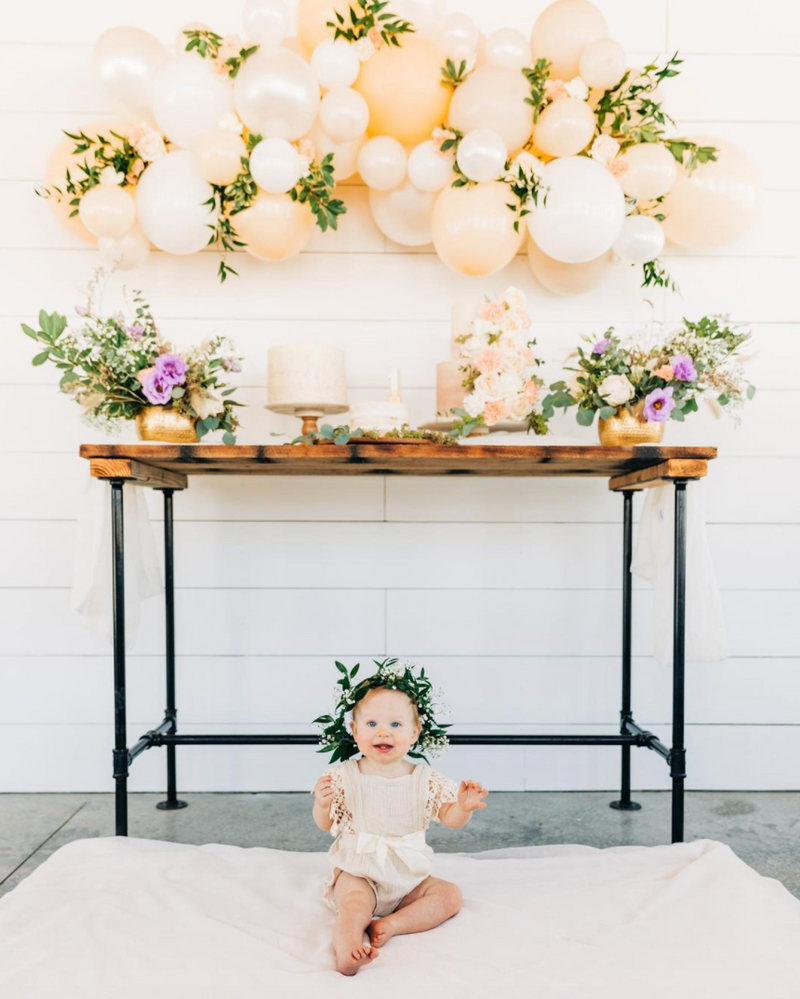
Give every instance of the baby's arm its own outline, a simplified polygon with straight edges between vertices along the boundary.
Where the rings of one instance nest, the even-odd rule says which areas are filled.
[[[488,807],[481,799],[488,796],[488,792],[480,783],[469,781],[462,781],[458,791],[458,800],[454,802],[449,802],[441,806],[438,815],[439,820],[443,825],[454,829],[461,828],[469,822],[472,813],[475,809]]]
[[[312,792],[315,797],[312,812],[313,819],[319,828],[324,831],[329,831],[333,823],[330,813],[331,804],[333,799],[332,775],[328,773],[322,775],[318,780]]]

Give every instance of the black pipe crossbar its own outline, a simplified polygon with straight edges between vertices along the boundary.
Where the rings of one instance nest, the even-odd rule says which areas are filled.
[[[639,736],[632,734],[606,735],[589,735],[485,734],[477,735],[464,734],[447,736],[451,745],[644,745]],[[160,734],[155,736],[149,745],[156,746],[195,745],[319,745],[319,737],[315,735],[293,734]]]

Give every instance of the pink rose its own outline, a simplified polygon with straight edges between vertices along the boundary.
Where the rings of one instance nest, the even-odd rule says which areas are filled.
[[[500,400],[493,400],[486,403],[483,414],[486,425],[491,426],[503,419],[508,417],[509,413],[508,404],[504,398]]]
[[[135,184],[144,169],[144,162],[138,157],[134,162],[126,177],[129,185]]]
[[[526,365],[532,365],[536,364],[536,356],[534,352],[530,347],[527,347],[523,350],[521,355]]]
[[[525,362],[521,353],[517,352],[512,352],[505,355],[503,366],[504,370],[512,372],[516,374],[521,374],[525,366]]]
[[[549,101],[553,101],[570,96],[565,81],[557,79],[548,79],[545,84],[545,98]]]
[[[654,374],[668,382],[672,380],[674,376],[673,368],[669,364],[665,364],[655,371]]]
[[[523,387],[523,392],[527,403],[531,406],[536,402],[539,394],[539,386],[534,380],[528,380]]]
[[[367,37],[376,49],[379,49],[383,43],[383,38],[382,40],[380,29],[377,25],[373,25],[367,32]]]
[[[483,375],[495,373],[500,370],[502,358],[501,351],[495,347],[487,347],[475,356],[475,365]]]
[[[486,302],[481,308],[479,312],[480,318],[492,323],[499,323],[502,319],[505,313],[505,308],[500,302]]]
[[[630,168],[629,161],[624,157],[617,156],[608,166],[608,170],[617,180],[621,180],[628,172]]]
[[[529,328],[531,324],[531,319],[528,313],[523,309],[518,309],[517,314],[520,325],[523,329]]]

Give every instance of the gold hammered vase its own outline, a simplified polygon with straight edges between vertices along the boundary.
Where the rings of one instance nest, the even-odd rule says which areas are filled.
[[[195,420],[170,408],[159,406],[147,406],[140,410],[136,417],[136,425],[139,439],[145,441],[155,441],[180,444],[197,443],[199,439],[195,430]]]
[[[635,405],[633,415],[623,406],[616,415],[606,420],[599,418],[598,423],[599,442],[604,446],[629,446],[639,444],[659,444],[662,440],[664,432],[664,422],[646,421],[643,412],[644,402]]]

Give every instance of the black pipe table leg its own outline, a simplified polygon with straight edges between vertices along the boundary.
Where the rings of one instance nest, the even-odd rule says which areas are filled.
[[[166,627],[166,717],[171,719],[170,734],[177,734],[177,716],[175,682],[175,637],[174,614],[174,550],[173,489],[164,489],[165,597]],[[188,803],[177,798],[176,764],[176,746],[168,743],[167,748],[167,799],[157,803],[156,807],[162,810],[173,810],[187,807]]]
[[[115,828],[117,836],[127,836],[127,779],[130,760],[127,745],[126,717],[125,638],[124,533],[123,480],[111,480],[113,571],[112,579],[113,593],[113,634],[115,746],[113,752],[113,775],[115,783]]]
[[[685,630],[686,608],[686,481],[676,480],[675,485],[674,569],[673,637],[673,697],[672,742],[669,760],[672,783],[672,843],[684,841],[684,786],[686,774],[686,754],[684,738],[685,686]]]
[[[631,699],[631,650],[632,620],[632,511],[633,495],[631,491],[624,491],[623,496],[624,507],[623,530],[623,577],[622,600],[623,605],[622,628],[622,706],[620,716],[620,734],[627,734],[626,722],[632,720]],[[620,810],[639,810],[641,805],[630,798],[630,767],[631,749],[630,745],[622,745],[621,750],[621,799],[610,802],[610,807]]]

